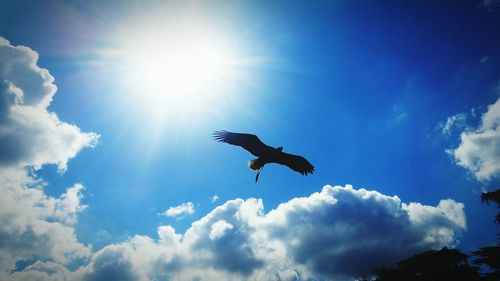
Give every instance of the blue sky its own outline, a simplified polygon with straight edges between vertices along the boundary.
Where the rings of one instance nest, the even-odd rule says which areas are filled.
[[[29,238],[33,243],[16,249],[0,245],[0,277],[23,281],[34,275],[52,280],[69,276],[74,280],[136,280],[208,280],[237,279],[328,280],[333,278],[351,280],[374,268],[431,248],[456,247],[467,252],[495,242],[494,208],[480,203],[480,191],[498,189],[500,169],[500,82],[500,21],[497,1],[345,1],[210,2],[28,1],[0,1],[0,73],[2,77],[0,178],[6,195],[0,213],[0,238],[20,246]],[[305,157],[315,165],[315,174],[305,177],[282,166],[267,165],[256,184],[245,162],[253,157],[243,149],[212,141],[211,132],[222,129],[257,134],[265,143]],[[109,276],[119,271],[123,276]]]

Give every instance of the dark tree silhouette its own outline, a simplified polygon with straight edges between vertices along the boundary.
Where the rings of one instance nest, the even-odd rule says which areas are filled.
[[[500,245],[498,244],[494,246],[484,247],[479,249],[474,252],[475,258],[473,263],[480,266],[484,265],[488,266],[490,270],[486,270],[481,273],[481,280],[496,281],[500,280]]]
[[[481,273],[481,280],[496,281],[500,280],[500,244],[497,244],[493,246],[482,247],[474,252],[475,257],[473,262],[477,265],[486,265],[489,269]],[[492,192],[486,192],[482,193],[481,198],[483,202],[488,204],[492,202],[496,204],[496,206],[499,210],[498,214],[496,215],[495,222],[498,226],[500,223],[500,189]],[[500,233],[496,235],[500,238]]]
[[[500,224],[500,189],[497,190],[492,192],[483,192],[481,196],[482,203],[483,202],[489,204],[490,202],[494,202],[499,210],[499,211],[496,216],[495,221],[496,224]]]
[[[259,158],[248,161],[248,164],[251,169],[257,172],[255,181],[258,182],[259,175],[265,165],[269,163],[275,163],[287,166],[293,170],[305,175],[312,174],[314,170],[314,166],[302,156],[295,155],[282,152],[283,147],[275,148],[264,144],[256,135],[241,133],[234,133],[222,130],[214,132],[213,136],[215,140],[233,145],[240,146]]]
[[[398,262],[396,266],[388,268],[382,268],[375,271],[376,278],[373,280],[380,281],[440,281],[444,280],[467,281],[478,280],[478,276],[477,268],[468,264],[468,256],[455,249],[449,249],[445,247],[440,250],[433,250],[422,253],[408,259]]]

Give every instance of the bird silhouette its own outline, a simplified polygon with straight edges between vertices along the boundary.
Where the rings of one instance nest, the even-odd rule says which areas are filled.
[[[243,133],[235,133],[222,130],[220,131],[215,131],[213,134],[214,139],[221,142],[242,147],[258,158],[248,161],[248,166],[253,170],[257,172],[255,182],[258,181],[260,173],[266,164],[271,163],[275,163],[287,166],[293,170],[298,172],[303,175],[313,174],[314,166],[307,160],[304,157],[283,152],[283,147],[274,148],[263,143],[256,135]]]

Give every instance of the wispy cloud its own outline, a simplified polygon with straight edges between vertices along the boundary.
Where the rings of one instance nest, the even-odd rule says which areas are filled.
[[[486,65],[491,59],[491,58],[487,56],[483,56],[480,61],[480,62],[482,65]]]
[[[214,203],[219,199],[219,196],[217,195],[213,195],[211,199],[211,202]]]
[[[481,0],[481,2],[482,6],[488,10],[488,11],[492,12],[499,6],[500,2],[499,0]]]
[[[172,206],[170,207],[163,213],[162,214],[169,217],[178,217],[185,214],[193,214],[195,210],[194,209],[194,204],[191,202],[187,202],[177,206]]]
[[[441,123],[437,126],[442,129],[441,130],[441,131],[444,136],[449,137],[453,130],[463,129],[465,127],[467,118],[466,114],[462,113],[460,113],[455,115],[448,117],[445,123]]]

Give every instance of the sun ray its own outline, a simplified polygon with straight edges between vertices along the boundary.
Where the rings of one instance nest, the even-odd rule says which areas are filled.
[[[118,91],[112,94],[115,103],[114,116],[124,119],[122,130],[133,132],[138,144],[144,151],[144,155],[154,155],[172,132],[189,132],[209,126],[214,119],[224,120],[234,113],[241,114],[241,110],[248,110],[252,97],[250,88],[257,86],[252,76],[261,61],[251,51],[252,44],[243,44],[241,40],[231,32],[201,18],[197,20],[176,20],[172,17],[168,19],[147,19],[143,18],[118,26],[113,34],[114,42],[100,53],[105,59],[114,75],[113,87]]]

